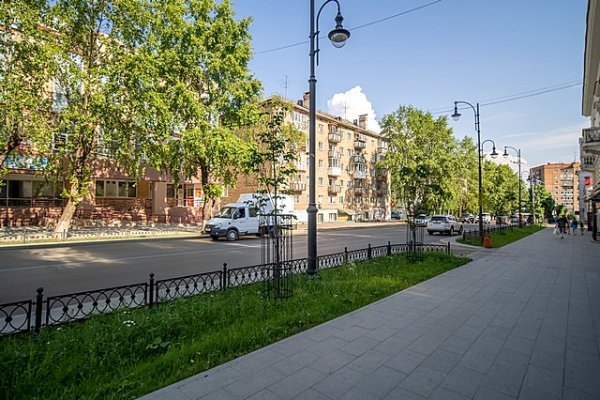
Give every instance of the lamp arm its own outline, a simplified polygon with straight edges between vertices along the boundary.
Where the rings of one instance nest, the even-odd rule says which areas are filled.
[[[318,11],[315,19],[316,27],[316,31],[312,33],[312,39],[314,38],[316,40],[316,44],[315,48],[314,53],[316,56],[316,64],[319,65],[319,50],[320,52],[319,43],[319,32],[320,34],[319,25],[319,20],[321,13],[323,9],[327,4],[331,2],[335,2],[337,6],[337,11],[339,15],[341,11],[341,9],[338,0],[326,0],[321,6]]]

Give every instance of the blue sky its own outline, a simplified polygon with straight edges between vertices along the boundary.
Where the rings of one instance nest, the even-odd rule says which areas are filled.
[[[345,27],[351,30],[351,38],[343,49],[335,49],[326,38],[320,41],[320,64],[317,69],[317,109],[345,115],[349,119],[357,118],[354,114],[374,112],[377,120],[403,105],[410,105],[442,115],[450,114],[455,99],[481,103],[481,140],[492,139],[501,150],[505,144],[520,149],[524,160],[523,169],[549,162],[571,162],[578,155],[578,138],[583,127],[589,126],[588,120],[580,115],[587,0],[340,0]],[[277,93],[291,99],[300,99],[308,89],[309,61],[309,0],[232,0],[237,17],[253,17],[251,30],[255,55],[250,64],[251,71],[263,82],[265,96]],[[456,137],[475,136],[473,111],[465,108],[461,121],[449,121]],[[334,27],[335,4],[330,2],[324,9],[319,22],[322,36]],[[362,26],[419,7],[423,8],[372,25]],[[349,92],[336,104],[328,104],[334,95]],[[302,44],[275,51],[270,50],[302,42]],[[523,99],[502,102],[523,94]],[[550,90],[545,94],[528,96],[543,90]],[[315,0],[317,9],[324,2]],[[496,100],[501,102],[483,106]]]

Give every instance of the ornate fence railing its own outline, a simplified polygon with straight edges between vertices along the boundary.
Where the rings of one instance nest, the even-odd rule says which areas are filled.
[[[274,264],[266,264],[228,269],[226,263],[221,270],[172,278],[155,280],[155,274],[150,274],[148,282],[54,296],[44,297],[43,288],[38,288],[35,299],[15,302],[0,305],[0,336],[8,335],[33,330],[37,332],[44,326],[59,325],[86,319],[94,315],[112,312],[118,309],[148,307],[178,298],[218,291],[225,291],[230,288],[262,282],[273,277]],[[318,256],[318,269],[336,268],[345,264],[414,251],[425,252],[442,252],[450,254],[450,244],[431,244],[423,243],[391,244],[389,241],[387,245],[349,251],[346,247],[343,252]],[[284,261],[284,268],[278,269],[279,273],[298,275],[307,272],[307,258]]]
[[[515,228],[516,226],[513,224],[499,224],[497,225],[493,225],[484,227],[483,231],[484,235],[488,234],[492,232]],[[471,229],[467,230],[463,230],[463,239],[474,237],[479,237],[479,229]]]

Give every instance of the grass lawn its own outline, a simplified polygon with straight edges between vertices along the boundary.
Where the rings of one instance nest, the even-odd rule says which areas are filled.
[[[545,228],[539,225],[529,225],[521,228],[515,227],[496,231],[485,234],[492,238],[492,248],[499,248],[530,235]],[[457,242],[476,246],[482,246],[478,236],[464,238],[458,239]]]
[[[132,399],[203,371],[356,309],[466,263],[469,259],[431,252],[422,262],[410,263],[402,256],[385,257],[320,272],[320,279],[299,276],[293,279],[294,295],[287,300],[266,300],[262,295],[263,284],[235,288],[228,291],[175,300],[151,309],[126,310],[61,327],[43,329],[38,335],[28,334],[0,338],[0,399]]]

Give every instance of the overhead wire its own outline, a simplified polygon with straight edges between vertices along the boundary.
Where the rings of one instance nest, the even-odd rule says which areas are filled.
[[[384,22],[394,18],[408,14],[433,5],[442,1],[443,0],[436,0],[431,2],[411,9],[394,14],[390,16],[373,21],[354,27],[348,28],[350,32],[357,30],[370,26]],[[278,51],[302,45],[309,43],[309,39],[304,41],[298,42],[291,44],[269,49],[265,50],[257,51],[254,54],[256,55],[269,53]],[[326,38],[324,36],[319,38]]]

